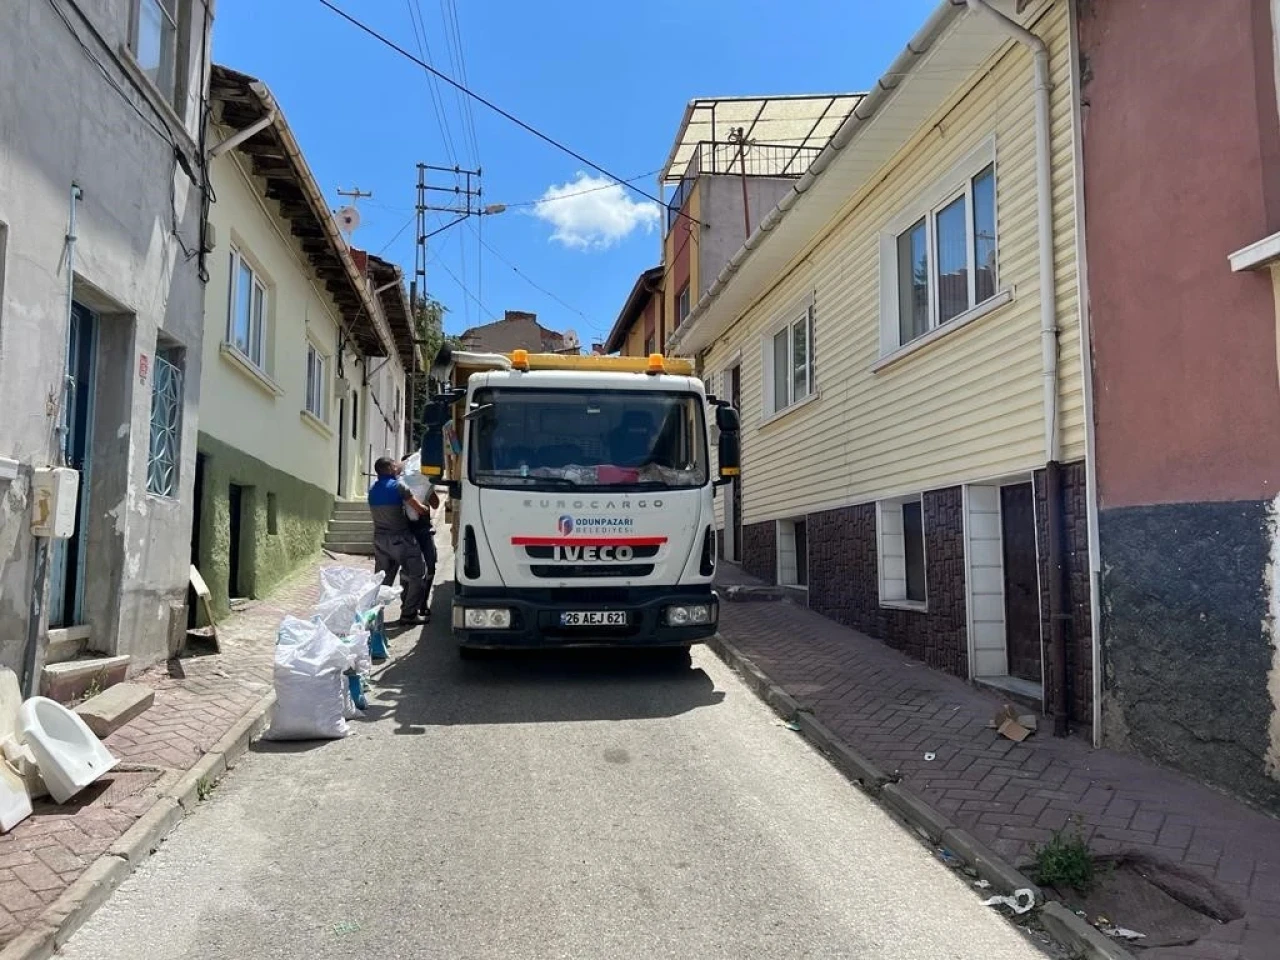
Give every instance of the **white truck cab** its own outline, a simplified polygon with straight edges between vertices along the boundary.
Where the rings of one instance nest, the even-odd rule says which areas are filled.
[[[688,646],[715,634],[719,609],[711,586],[717,561],[713,496],[722,479],[738,475],[738,422],[735,410],[706,393],[688,362],[662,358],[571,357],[514,351],[511,355],[454,353],[445,348],[432,371],[449,371],[452,385],[438,392],[428,411],[421,457],[422,473],[438,479],[448,472],[456,560],[452,626],[464,655],[478,648],[589,646]],[[711,476],[711,424],[719,427],[719,477]]]

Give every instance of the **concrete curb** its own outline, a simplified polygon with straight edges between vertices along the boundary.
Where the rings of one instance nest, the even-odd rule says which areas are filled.
[[[1080,951],[1086,960],[1135,960],[1134,954],[1099,931],[1062,904],[1056,901],[1050,901],[1041,909],[1040,918],[1047,932],[1061,942]]]
[[[184,774],[171,786],[161,791],[150,808],[73,882],[32,924],[0,950],[0,960],[46,960],[61,948],[110,895],[163,841],[179,822],[198,805],[201,781],[213,783],[247,751],[252,741],[266,729],[276,696],[271,692],[261,698],[195,766]]]

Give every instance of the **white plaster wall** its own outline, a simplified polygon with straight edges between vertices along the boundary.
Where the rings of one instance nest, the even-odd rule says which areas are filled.
[[[337,356],[339,341],[338,310],[272,201],[264,199],[265,184],[247,174],[237,151],[232,151],[213,160],[212,179],[217,200],[209,213],[217,244],[209,260],[210,281],[206,290],[205,359],[202,387],[206,399],[200,430],[267,464],[332,493],[337,493],[339,466]],[[255,376],[227,348],[231,255],[234,245],[255,268],[268,285],[265,376]],[[328,357],[327,412],[322,424],[305,414],[306,352],[310,340]],[[342,364],[349,387],[360,389],[361,372],[348,353]]]
[[[98,380],[118,402],[115,422],[96,424],[98,441],[115,444],[117,456],[96,470],[90,497],[92,553],[86,603],[95,648],[133,654],[135,669],[167,653],[169,604],[185,598],[190,546],[191,499],[201,358],[202,292],[197,259],[182,254],[174,230],[190,250],[198,247],[200,192],[174,162],[174,144],[195,162],[195,100],[207,72],[200,58],[204,3],[196,0],[192,31],[194,54],[186,122],[148,98],[146,81],[126,68],[129,0],[82,0],[79,6],[103,40],[65,8],[76,38],[47,2],[0,2],[0,219],[9,228],[0,323],[0,454],[22,461],[22,478],[0,482],[0,666],[19,667],[26,640],[34,542],[28,532],[27,478],[32,467],[49,463],[63,360],[68,307],[65,244],[71,183],[83,188],[74,267],[81,297],[108,313],[109,334]],[[165,500],[144,492],[151,398],[149,378],[138,378],[138,355],[153,356],[159,332],[188,349],[179,497]],[[114,89],[81,47],[84,42],[122,89]]]

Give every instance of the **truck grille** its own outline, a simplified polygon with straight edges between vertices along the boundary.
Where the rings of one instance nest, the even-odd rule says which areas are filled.
[[[534,577],[551,579],[572,578],[637,578],[651,575],[654,569],[654,564],[622,564],[612,565],[590,564],[536,564],[531,566],[531,573]]]
[[[527,558],[535,560],[552,560],[555,556],[555,547],[549,546],[525,546]],[[639,560],[656,558],[660,548],[655,545],[639,545],[630,548],[632,558]]]

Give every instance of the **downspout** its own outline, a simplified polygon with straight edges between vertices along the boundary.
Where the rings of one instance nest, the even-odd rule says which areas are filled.
[[[274,102],[263,116],[248,126],[238,131],[211,148],[209,152],[211,158],[216,158],[234,149],[247,140],[274,124],[277,114],[277,109]],[[250,84],[251,88],[260,99],[264,99],[269,96],[264,89],[257,89],[261,84]]]
[[[986,16],[996,27],[1032,51],[1034,62],[1036,168],[1039,262],[1040,326],[1045,437],[1045,481],[1047,510],[1049,587],[1049,616],[1055,737],[1068,734],[1070,707],[1067,665],[1065,593],[1064,518],[1060,456],[1061,445],[1058,394],[1059,349],[1056,316],[1056,287],[1054,265],[1050,112],[1050,68],[1048,48],[1041,38],[990,6],[987,0],[965,0],[969,11]]]
[[[62,388],[62,399],[55,457],[58,465],[67,465],[69,453],[70,410],[74,387],[70,375],[72,341],[71,330],[73,319],[75,250],[77,239],[77,206],[83,195],[82,189],[73,182],[69,192],[69,217],[66,238],[66,302],[64,360],[61,378]],[[35,541],[34,574],[28,612],[28,632],[23,661],[22,688],[24,697],[34,696],[37,692],[36,664],[38,659],[41,624],[44,618],[47,595],[46,583],[51,545],[48,537],[36,537]]]

